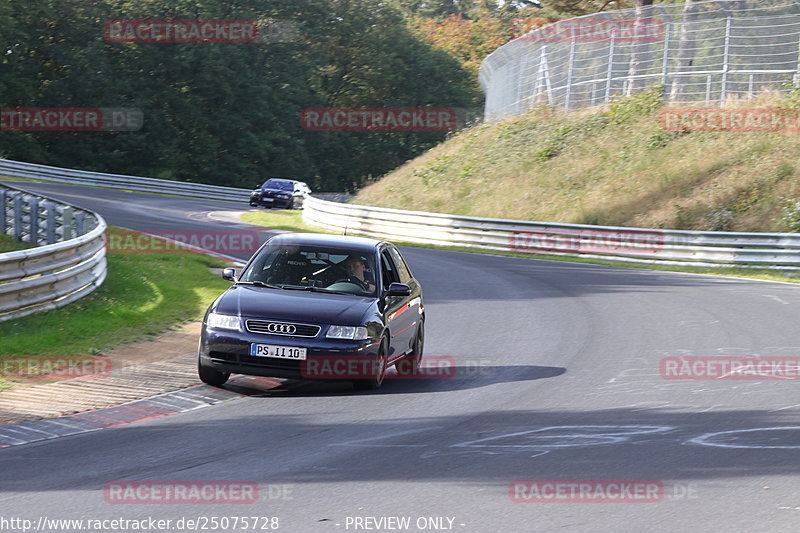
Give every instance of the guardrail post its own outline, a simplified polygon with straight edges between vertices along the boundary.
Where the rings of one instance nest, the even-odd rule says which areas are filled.
[[[47,201],[45,205],[46,211],[46,244],[52,244],[57,242],[56,225],[57,227],[57,211],[55,205],[51,202]]]
[[[5,235],[7,226],[7,213],[6,198],[7,194],[6,189],[0,187],[0,235]]]
[[[85,232],[85,221],[86,217],[84,213],[79,212],[74,215],[76,230],[76,236],[82,236]]]
[[[32,196],[29,200],[29,243],[33,245],[38,244],[39,220],[39,200],[36,196]]]
[[[70,207],[65,207],[62,211],[61,215],[62,223],[62,240],[64,241],[72,239],[74,237],[73,232],[73,209]]]
[[[15,239],[21,241],[23,234],[23,201],[22,194],[17,193],[13,195],[14,201],[13,215],[14,225],[14,230],[13,234]]]

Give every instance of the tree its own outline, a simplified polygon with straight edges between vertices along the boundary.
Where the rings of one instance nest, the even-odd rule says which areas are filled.
[[[678,45],[676,72],[681,73],[674,76],[670,93],[670,101],[679,102],[683,100],[687,95],[689,82],[691,75],[687,73],[693,62],[696,50],[696,37],[698,29],[697,19],[699,14],[699,10],[694,0],[688,0],[684,6],[683,15],[683,19],[680,30],[680,39]]]
[[[365,107],[404,106],[468,107],[478,101],[479,94],[459,62],[408,30],[404,16],[381,0],[236,0],[77,0],[1,0],[0,11],[0,105],[4,107],[127,107],[143,110],[144,128],[133,132],[0,132],[0,156],[59,166],[248,187],[268,176],[285,176],[315,183],[315,189],[352,189],[370,176],[380,175],[439,142],[445,133],[310,132],[300,128],[301,109],[319,106]],[[296,37],[285,42],[179,44],[175,43],[106,43],[102,30],[106,21],[128,19],[217,19],[276,20],[295,27]]]
[[[627,92],[628,97],[642,90],[646,84],[646,79],[637,76],[641,75],[646,71],[647,63],[651,60],[650,49],[650,45],[647,39],[639,37],[634,44],[629,64],[629,74]],[[646,30],[647,26],[653,24],[652,10],[653,0],[636,0],[635,10],[634,35],[642,36],[648,34]]]

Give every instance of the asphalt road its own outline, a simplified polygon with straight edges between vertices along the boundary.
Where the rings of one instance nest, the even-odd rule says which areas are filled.
[[[378,393],[356,393],[347,385],[324,383],[251,391],[249,395],[213,406],[127,426],[0,450],[0,531],[15,531],[1,518],[110,520],[115,519],[198,519],[211,530],[244,531],[241,520],[235,528],[231,517],[278,517],[258,524],[287,532],[348,531],[456,531],[471,532],[608,531],[612,532],[797,531],[800,514],[800,400],[796,380],[677,380],[664,378],[659,366],[664,358],[746,355],[800,357],[800,292],[795,285],[418,249],[403,250],[425,291],[427,313],[426,358],[455,363],[458,375],[439,379],[388,380]],[[209,231],[228,229],[204,216],[221,204],[58,185],[24,185],[99,211],[111,224],[138,229],[200,226]],[[118,504],[110,491],[124,481],[169,482],[190,481],[256,483],[258,500],[249,504]],[[650,501],[628,495],[611,503],[569,501],[567,479],[613,497],[615,479],[628,488],[658,488]],[[530,483],[521,491],[514,480],[537,480],[543,501],[535,501]],[[560,480],[562,493],[555,497],[543,480]],[[213,528],[212,517],[228,517],[227,527]],[[98,531],[115,531],[110,522]]]

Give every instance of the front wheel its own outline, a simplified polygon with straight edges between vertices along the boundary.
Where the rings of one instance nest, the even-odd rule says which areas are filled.
[[[374,390],[380,388],[384,380],[386,374],[388,358],[388,342],[386,338],[383,338],[378,353],[376,363],[376,375],[373,377],[368,379],[354,380],[353,383],[354,387],[359,390]]]
[[[201,381],[206,384],[217,387],[222,385],[230,378],[230,373],[224,372],[220,372],[210,367],[204,365],[198,360],[198,374]]]

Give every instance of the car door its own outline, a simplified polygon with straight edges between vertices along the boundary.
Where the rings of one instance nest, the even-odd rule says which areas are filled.
[[[415,297],[413,289],[410,296],[386,296],[384,313],[391,336],[390,345],[390,358],[396,358],[409,350],[419,316],[417,309],[412,308],[412,301]],[[391,247],[386,247],[380,252],[381,275],[382,285],[381,290],[385,292],[393,282],[404,283],[401,276],[401,272],[392,256],[393,255]]]

